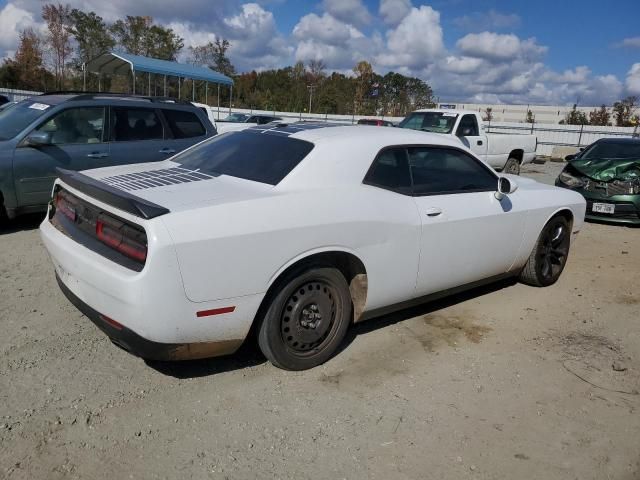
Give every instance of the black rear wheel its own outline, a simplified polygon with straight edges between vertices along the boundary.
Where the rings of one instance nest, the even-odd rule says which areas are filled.
[[[520,275],[521,281],[530,285],[543,287],[554,284],[560,276],[566,264],[569,252],[570,244],[570,230],[569,223],[563,216],[556,216],[549,221],[543,229],[525,266]]]
[[[258,335],[258,343],[263,353],[274,365],[287,370],[302,370],[314,367],[326,361],[333,355],[343,339],[350,323],[352,312],[352,305],[347,282],[339,270],[327,267],[312,267],[293,272],[280,282],[274,295],[262,319]]]

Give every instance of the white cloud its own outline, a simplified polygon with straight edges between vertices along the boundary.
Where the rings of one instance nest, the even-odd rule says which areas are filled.
[[[636,36],[638,37],[632,37],[626,38],[615,46],[619,47],[640,48],[640,36]]]
[[[448,72],[465,75],[476,72],[482,64],[482,60],[477,58],[467,57],[447,56],[440,65],[443,70]]]
[[[445,52],[442,28],[440,24],[440,13],[428,6],[422,6],[418,8],[412,8],[395,29],[387,30],[387,51],[377,56],[376,62],[384,67],[395,68],[403,67],[416,70],[426,68]]]
[[[396,26],[411,11],[412,5],[411,0],[380,0],[379,13],[385,23],[392,26]]]
[[[362,2],[362,0],[324,0],[323,5],[326,11],[335,18],[349,24],[358,25],[365,25],[370,23],[372,19],[371,15],[366,7]]]
[[[627,92],[632,95],[640,95],[640,63],[634,63],[628,73],[626,78],[625,85]]]
[[[21,8],[12,3],[7,3],[0,12],[0,51],[5,50],[15,50],[19,42],[19,36],[22,31],[27,28],[33,28],[38,31],[39,26],[35,20],[33,14],[28,11]]]
[[[341,22],[328,13],[324,13],[321,17],[313,13],[301,18],[293,30],[293,36],[301,41],[306,41],[312,39],[333,45],[340,45],[352,38],[360,38],[365,36],[361,32],[351,25]]]
[[[458,40],[456,44],[463,54],[474,57],[483,58],[494,61],[502,61],[514,59],[518,57],[535,59],[543,55],[547,51],[547,47],[537,45],[534,38],[530,38],[526,40],[522,40],[514,34],[499,34],[485,31],[477,34],[473,33],[467,35]]]
[[[471,31],[494,30],[514,29],[520,26],[521,22],[521,18],[516,14],[504,14],[490,9],[488,12],[476,12],[453,19],[453,24],[464,30]]]

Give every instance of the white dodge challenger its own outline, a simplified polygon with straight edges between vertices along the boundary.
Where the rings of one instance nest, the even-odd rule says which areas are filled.
[[[268,125],[220,135],[195,146],[164,162],[94,169],[80,173],[61,170],[47,217],[41,225],[41,236],[53,262],[59,286],[70,301],[117,344],[142,358],[168,360],[210,357],[234,352],[253,330],[264,355],[277,367],[295,370],[311,368],[332,357],[351,324],[408,305],[512,275],[534,286],[548,286],[557,281],[566,263],[571,241],[584,222],[585,200],[578,193],[495,172],[456,141],[440,135],[390,128],[301,123]]]

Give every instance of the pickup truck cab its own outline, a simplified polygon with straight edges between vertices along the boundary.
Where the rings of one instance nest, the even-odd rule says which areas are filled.
[[[398,125],[399,127],[452,136],[457,137],[462,144],[495,169],[510,174],[519,174],[521,165],[531,162],[536,156],[537,139],[534,135],[506,134],[486,134],[481,116],[476,112],[464,110],[434,109],[423,109],[411,113]]]

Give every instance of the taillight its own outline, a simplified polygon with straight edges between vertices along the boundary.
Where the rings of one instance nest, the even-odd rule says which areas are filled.
[[[55,205],[56,211],[58,211],[73,222],[75,222],[77,217],[77,207],[76,203],[71,200],[66,194],[61,191],[58,191],[55,198]]]
[[[146,262],[147,252],[146,237],[144,233],[137,229],[104,214],[100,214],[96,222],[96,235],[99,240],[106,245],[128,257],[141,263]]]

